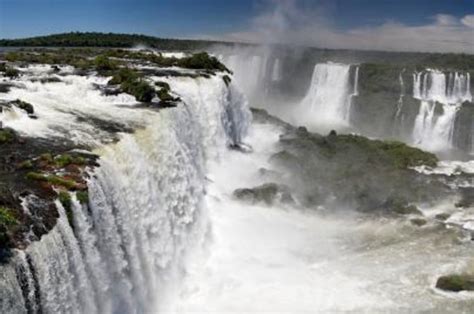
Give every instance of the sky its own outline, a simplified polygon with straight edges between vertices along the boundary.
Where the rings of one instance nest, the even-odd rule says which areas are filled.
[[[195,38],[267,43],[283,43],[332,48],[425,51],[445,51],[474,53],[474,0],[250,0],[0,0],[0,38],[17,38],[73,31],[92,31],[126,33],[137,33],[170,38]]]

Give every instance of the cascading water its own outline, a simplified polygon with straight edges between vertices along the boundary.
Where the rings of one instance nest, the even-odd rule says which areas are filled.
[[[459,110],[462,103],[466,101],[472,101],[472,96],[470,90],[470,73],[463,74],[458,72],[450,73],[445,73],[433,70],[414,74],[413,97],[420,100],[421,103],[419,112],[416,118],[413,133],[413,139],[415,144],[430,150],[442,150],[452,148],[454,125],[457,111]]]
[[[315,127],[327,126],[332,127],[347,127],[350,123],[350,114],[351,100],[352,96],[357,94],[357,80],[358,70],[356,69],[354,77],[354,83],[351,82],[351,65],[335,63],[322,63],[315,66],[309,89],[305,97],[301,102],[297,111],[297,115],[294,119],[300,123]]]
[[[35,104],[40,120],[26,132],[47,137],[55,127],[55,116],[78,110],[85,111],[81,100],[86,92],[91,107],[108,110],[115,116],[128,115],[125,121],[138,122],[147,126],[133,134],[124,134],[118,143],[99,147],[95,152],[100,155],[100,166],[92,172],[88,183],[89,193],[89,205],[81,205],[72,193],[72,210],[73,214],[72,227],[60,202],[56,202],[60,216],[54,229],[39,241],[32,243],[25,251],[16,251],[11,263],[0,267],[2,279],[0,294],[0,312],[5,313],[130,313],[156,312],[170,290],[164,287],[181,274],[180,266],[187,249],[207,232],[206,216],[201,214],[204,208],[206,161],[219,156],[219,151],[230,145],[239,145],[250,123],[251,115],[245,100],[232,84],[227,88],[220,75],[209,79],[171,78],[166,80],[183,101],[178,107],[157,113],[109,105],[104,106],[108,99],[92,89],[89,79],[72,77],[76,82],[76,94],[66,86],[58,85],[51,88],[62,88],[71,99],[63,99],[62,109],[60,100],[52,99],[48,107],[45,100],[51,93],[38,93],[44,86],[38,85],[36,89],[13,90],[10,96],[28,99],[30,93],[37,93]],[[11,128],[23,124],[17,118],[9,121]],[[83,127],[79,133],[95,132]]]

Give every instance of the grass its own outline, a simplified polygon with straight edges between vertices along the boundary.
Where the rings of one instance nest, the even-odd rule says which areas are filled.
[[[26,176],[27,179],[31,180],[47,182],[55,186],[60,186],[65,188],[69,190],[74,188],[75,186],[76,188],[76,184],[77,183],[72,180],[65,179],[61,177],[54,175],[45,175],[40,173],[34,172],[28,172]]]

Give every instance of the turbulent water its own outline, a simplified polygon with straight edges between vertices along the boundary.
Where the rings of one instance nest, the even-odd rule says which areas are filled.
[[[416,144],[428,149],[438,151],[452,147],[454,127],[457,112],[464,101],[472,101],[472,96],[470,90],[470,73],[463,74],[456,72],[445,73],[437,71],[431,70],[414,74],[413,96],[421,102],[420,109],[415,121],[413,132],[413,139]]]
[[[27,123],[25,113],[6,112],[2,118],[5,124],[29,135],[47,137],[52,135],[70,137],[78,143],[88,142],[98,147],[96,151],[101,157],[99,168],[93,172],[88,184],[90,201],[88,206],[80,205],[73,197],[74,230],[70,227],[61,203],[57,202],[60,214],[56,227],[39,241],[32,244],[24,251],[17,251],[12,263],[2,268],[1,313],[43,312],[48,313],[137,313],[157,311],[167,292],[166,284],[181,273],[180,266],[187,249],[206,232],[206,217],[202,215],[205,190],[206,160],[215,160],[226,146],[240,143],[250,123],[250,116],[245,99],[233,86],[228,89],[220,77],[209,79],[169,79],[169,83],[182,99],[184,103],[175,109],[156,112],[132,109],[134,101],[127,97],[103,97],[94,87],[98,79],[69,76],[64,83],[46,84],[27,82],[35,74],[23,76],[22,88],[13,88],[8,98],[19,98],[34,102],[38,119]],[[123,134],[118,143],[103,146],[100,142],[101,135],[93,125],[77,122],[76,115],[82,113],[100,116],[104,120],[118,120],[145,127],[133,134]]]
[[[165,80],[183,101],[177,107],[156,111],[135,107],[137,103],[128,95],[102,96],[98,87],[106,85],[106,78],[71,76],[69,68],[62,68],[61,83],[30,82],[46,70],[41,67],[30,67],[3,98],[10,100],[18,98],[34,104],[39,119],[31,121],[23,111],[14,108],[0,113],[1,122],[28,135],[47,138],[57,136],[94,146],[101,166],[92,172],[88,183],[90,203],[82,206],[73,195],[73,230],[61,205],[57,202],[60,215],[56,227],[47,235],[24,250],[17,250],[11,263],[0,266],[0,313],[220,313],[371,312],[408,312],[412,311],[470,313],[474,306],[472,293],[449,294],[440,292],[433,287],[438,275],[473,269],[471,258],[474,253],[468,232],[459,232],[459,228],[440,228],[433,216],[449,211],[451,226],[472,230],[472,210],[447,209],[447,204],[421,207],[429,224],[421,229],[404,219],[368,218],[351,211],[333,213],[332,207],[304,210],[297,205],[275,206],[251,205],[237,201],[232,194],[235,189],[265,183],[260,173],[262,168],[271,169],[268,158],[279,150],[278,142],[282,127],[271,123],[252,122],[246,99],[266,98],[270,82],[280,82],[284,79],[283,60],[266,55],[245,58],[233,55],[221,58],[236,72],[229,88],[220,75],[206,79],[149,77],[150,80]],[[421,104],[412,134],[417,144],[434,149],[450,146],[454,118],[461,102],[472,98],[468,74],[430,71],[415,74],[413,95]],[[358,94],[359,68],[353,65],[336,63],[317,63],[305,95],[295,103],[288,118],[299,124],[344,128],[351,125],[351,99]],[[419,168],[419,172],[452,174],[457,171],[474,173],[472,162],[443,161],[437,169]],[[102,121],[120,122],[122,127],[138,129],[135,133],[119,133],[117,141],[90,118],[99,116]],[[245,152],[230,148],[244,143],[254,148]],[[403,91],[399,103],[400,112],[409,91]]]

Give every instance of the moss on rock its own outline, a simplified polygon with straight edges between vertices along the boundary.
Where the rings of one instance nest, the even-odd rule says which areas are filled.
[[[468,275],[462,275],[455,274],[451,275],[441,276],[436,283],[436,288],[447,291],[455,292],[464,291],[474,291],[474,276]]]

